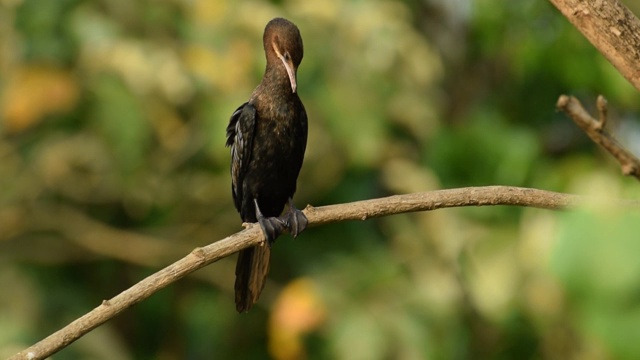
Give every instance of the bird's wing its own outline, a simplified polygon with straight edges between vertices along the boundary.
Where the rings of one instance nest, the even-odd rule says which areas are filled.
[[[231,147],[231,166],[232,190],[235,206],[240,211],[242,200],[242,186],[243,178],[250,160],[253,142],[256,119],[256,112],[255,107],[247,102],[236,109],[232,115],[226,130],[226,146]]]
[[[302,156],[304,159],[304,155],[306,148],[308,133],[308,119],[306,111],[302,105],[302,110],[300,113],[300,121],[302,125],[301,128],[301,136],[303,140],[302,143]]]
[[[292,151],[293,163],[297,170],[296,171],[294,181],[296,180],[303,163],[306,148],[308,133],[308,121],[306,112],[303,106],[302,109],[299,113],[298,120],[301,126],[296,126],[294,135],[297,140],[296,145],[296,149]],[[294,188],[295,191],[295,185]]]

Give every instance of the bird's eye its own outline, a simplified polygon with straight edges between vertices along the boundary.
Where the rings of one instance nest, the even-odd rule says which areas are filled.
[[[284,56],[285,60],[289,61],[291,58],[289,52],[285,52]]]

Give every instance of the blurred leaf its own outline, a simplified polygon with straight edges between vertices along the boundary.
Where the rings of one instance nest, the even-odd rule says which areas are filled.
[[[640,292],[640,264],[637,260],[640,255],[640,243],[637,235],[640,231],[640,214],[633,212],[602,210],[565,213],[561,218],[561,227],[551,265],[553,270],[566,288],[568,297],[575,306],[575,314],[578,318],[584,332],[598,336],[617,359],[634,359],[640,357],[640,304],[638,296]]]
[[[35,125],[47,115],[68,112],[77,106],[80,90],[76,80],[70,72],[55,68],[39,66],[26,66],[16,70],[9,78],[2,92],[0,120],[2,118],[2,126],[7,132],[14,133],[20,132]]]
[[[539,151],[537,142],[531,133],[521,128],[506,125],[500,115],[481,110],[467,123],[457,128],[443,129],[433,141],[429,148],[429,162],[441,177],[445,187],[497,184],[522,185],[526,181]]]
[[[135,169],[139,168],[144,158],[143,156],[149,144],[150,136],[150,126],[144,118],[143,110],[136,97],[116,77],[104,75],[97,79],[93,85],[92,92],[94,96],[93,100],[93,114],[96,127],[106,139],[113,153],[114,158],[121,164],[123,175],[132,173]]]
[[[25,37],[24,45],[22,49],[24,58],[32,61],[37,60],[60,64],[70,61],[74,55],[75,45],[73,41],[68,35],[67,20],[79,0],[42,1],[36,0],[25,0],[20,2],[15,19],[15,26]]]
[[[308,279],[298,279],[287,285],[280,294],[274,305],[269,325],[269,352],[276,359],[299,359],[307,357],[303,348],[303,337],[308,333],[317,329],[325,319],[325,307],[320,298],[315,285]]]

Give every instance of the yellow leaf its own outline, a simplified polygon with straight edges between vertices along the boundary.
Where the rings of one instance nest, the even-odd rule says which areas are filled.
[[[302,277],[288,284],[280,294],[274,305],[269,324],[269,351],[274,358],[279,360],[290,359],[301,359],[306,357],[303,347],[303,336],[317,328],[322,324],[325,318],[325,308],[312,281]]]
[[[0,100],[0,111],[4,130],[15,133],[22,131],[38,123],[45,116],[50,114],[67,112],[74,108],[77,103],[79,94],[78,84],[68,71],[53,68],[37,66],[30,66],[19,69],[8,79]]]

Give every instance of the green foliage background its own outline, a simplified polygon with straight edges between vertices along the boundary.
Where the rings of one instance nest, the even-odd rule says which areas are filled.
[[[229,156],[224,134],[230,113],[249,96],[263,72],[262,29],[271,17],[286,16],[298,25],[305,41],[305,56],[299,71],[299,92],[310,118],[310,138],[295,203],[316,206],[440,188],[504,184],[591,195],[638,198],[639,184],[621,176],[617,165],[553,107],[560,93],[574,94],[590,106],[598,93],[606,96],[612,108],[612,132],[638,153],[640,96],[547,1],[537,0],[258,1],[0,0],[0,356],[6,357],[39,340],[148,275],[191,251],[242,229],[230,197]],[[233,303],[234,258],[222,260],[151,297],[63,350],[53,359],[299,359],[634,359],[640,356],[639,215],[601,206],[565,214],[533,209],[499,207],[452,209],[312,228],[295,241],[283,236],[274,248],[270,278],[259,304],[248,314],[236,315]]]

